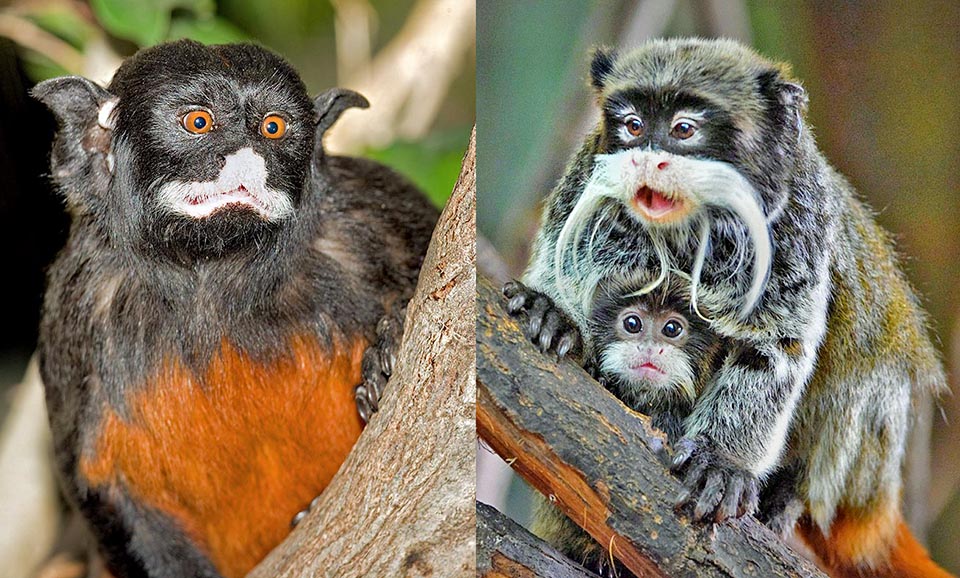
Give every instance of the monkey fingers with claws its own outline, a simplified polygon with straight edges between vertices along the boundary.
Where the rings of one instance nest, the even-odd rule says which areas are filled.
[[[571,353],[576,354],[582,352],[583,345],[579,330],[565,313],[547,295],[529,288],[519,281],[514,280],[505,284],[502,290],[504,296],[508,299],[507,310],[511,315],[525,318],[524,333],[544,353],[551,351],[561,358]]]

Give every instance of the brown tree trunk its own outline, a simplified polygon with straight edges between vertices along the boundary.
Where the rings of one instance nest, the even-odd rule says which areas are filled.
[[[707,577],[762,576],[771,578],[785,576],[818,577],[823,575],[751,516],[718,524],[692,522],[685,512],[674,510],[674,500],[681,488],[650,449],[664,446],[664,437],[650,426],[649,418],[629,410],[570,360],[560,363],[536,350],[505,311],[505,301],[498,289],[482,276],[478,284],[477,365],[478,388],[477,429],[480,436],[537,490],[556,498],[556,505],[637,575]]]
[[[472,136],[459,180],[438,223],[419,278],[417,290],[408,307],[404,336],[394,374],[388,385],[379,410],[310,515],[249,576],[253,578],[332,576],[468,576],[475,575],[475,451],[476,373],[474,344],[476,279],[475,184],[475,150]]]

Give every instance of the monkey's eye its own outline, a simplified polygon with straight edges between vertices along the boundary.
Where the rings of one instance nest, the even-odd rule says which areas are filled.
[[[639,137],[643,132],[644,125],[640,118],[635,115],[631,114],[624,118],[624,125],[631,136],[635,137]]]
[[[285,120],[277,114],[268,114],[263,120],[260,127],[260,131],[263,136],[269,139],[279,139],[285,134],[287,126]]]
[[[674,319],[670,319],[663,326],[661,331],[664,336],[672,339],[680,336],[683,331],[683,326],[680,321]]]
[[[622,325],[625,331],[632,334],[639,333],[643,327],[641,318],[637,315],[631,314],[624,317],[622,321]]]
[[[699,128],[695,122],[689,119],[681,118],[674,123],[670,135],[679,140],[685,140],[694,136]]]
[[[194,110],[187,113],[181,117],[181,125],[189,132],[195,134],[204,134],[210,132],[214,126],[212,114],[205,110]]]

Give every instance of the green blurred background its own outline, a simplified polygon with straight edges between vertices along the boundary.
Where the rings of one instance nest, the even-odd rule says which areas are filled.
[[[953,0],[869,1],[668,0],[591,2],[577,1],[487,2],[478,2],[478,92],[477,97],[478,227],[503,259],[495,274],[520,275],[526,262],[529,243],[539,221],[540,202],[555,184],[565,165],[597,117],[587,85],[588,49],[598,43],[626,48],[654,36],[726,36],[741,39],[769,57],[789,62],[810,95],[809,121],[825,154],[878,212],[880,223],[893,232],[910,278],[923,296],[953,376],[953,391],[960,391],[960,330],[960,130],[960,3]],[[934,555],[955,572],[960,572],[960,509],[960,406],[956,395],[944,397],[935,413],[929,491],[911,491],[908,499],[925,511],[916,516],[919,533],[927,535]],[[478,483],[489,485],[489,497],[523,520],[525,505],[524,493],[504,484],[503,467],[482,456]]]
[[[69,222],[44,175],[48,170],[48,152],[55,126],[46,108],[29,98],[26,91],[39,80],[66,74],[80,74],[106,85],[120,61],[140,48],[173,39],[192,38],[207,43],[247,41],[262,44],[287,58],[301,74],[312,95],[337,84],[362,91],[373,103],[369,111],[349,111],[327,136],[326,144],[332,151],[373,157],[401,171],[422,187],[438,206],[442,206],[454,186],[475,116],[475,9],[472,0],[0,0],[0,248],[0,312],[0,386],[17,382],[35,343],[43,283],[43,270],[63,243]],[[5,406],[0,396],[0,418]]]

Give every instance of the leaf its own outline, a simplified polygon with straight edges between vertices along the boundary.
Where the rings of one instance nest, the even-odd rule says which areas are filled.
[[[425,192],[430,200],[438,207],[442,207],[451,193],[459,174],[464,153],[463,144],[469,137],[471,127],[467,127],[429,136],[419,143],[398,142],[385,149],[368,151],[366,156],[379,161],[397,170],[412,181]]]
[[[91,0],[91,5],[98,20],[108,32],[117,37],[133,41],[141,47],[155,44],[167,37],[171,22],[171,15],[174,9],[183,9],[202,19],[212,18],[215,10],[214,0]]]
[[[41,28],[64,40],[75,48],[82,51],[88,42],[96,33],[95,27],[82,17],[76,11],[53,3],[50,7],[45,6],[30,14],[29,18]]]
[[[115,36],[132,41],[141,46],[147,46],[155,44],[163,39],[169,26],[170,12],[164,1],[140,0],[91,0],[91,5],[98,20],[108,32]]]
[[[220,44],[236,42],[250,41],[251,37],[227,20],[216,17],[202,19],[173,17],[166,40],[174,40],[186,38],[195,40],[205,44]]]

